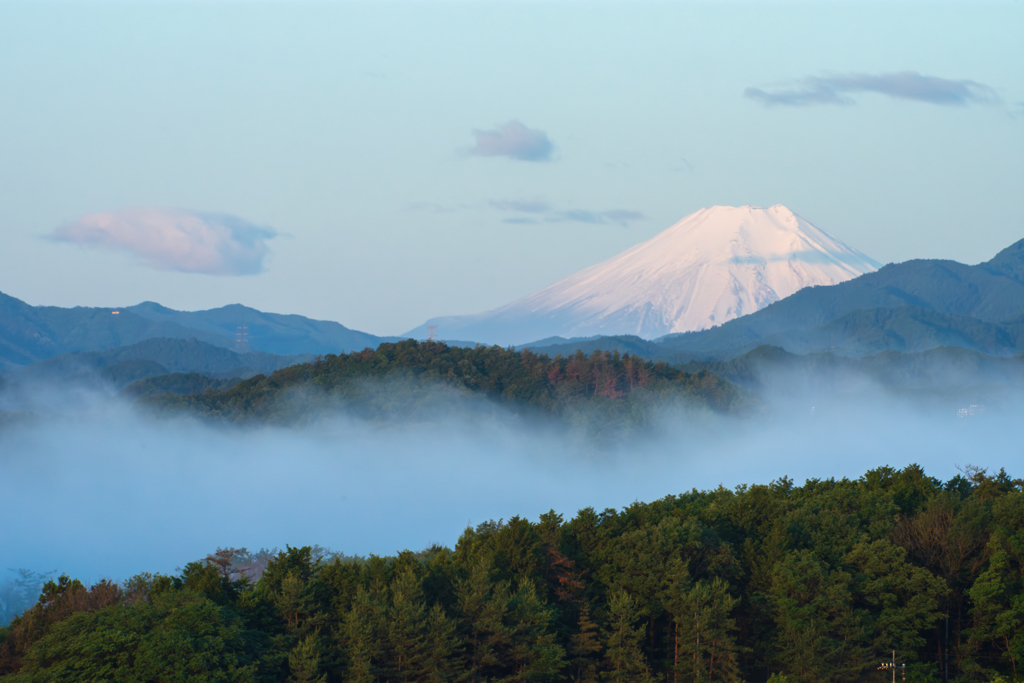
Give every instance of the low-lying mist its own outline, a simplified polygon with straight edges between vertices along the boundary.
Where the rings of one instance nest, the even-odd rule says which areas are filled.
[[[620,507],[694,489],[769,482],[779,478],[856,478],[875,466],[921,464],[929,475],[948,480],[963,464],[1012,469],[1021,461],[1024,426],[1019,393],[1003,392],[998,404],[972,408],[965,402],[962,416],[950,401],[910,401],[859,380],[839,390],[807,390],[808,382],[775,383],[754,415],[731,416],[702,411],[665,410],[645,432],[632,431],[613,440],[598,439],[560,421],[520,416],[483,401],[437,389],[439,410],[427,419],[367,422],[340,407],[300,426],[231,425],[148,411],[114,395],[66,389],[24,394],[4,408],[24,413],[0,423],[0,567],[64,572],[88,582],[102,578],[125,579],[142,571],[169,572],[220,547],[264,548],[318,544],[350,555],[385,554],[437,544],[453,545],[465,526],[517,515],[533,519],[552,508],[570,518],[582,507]]]

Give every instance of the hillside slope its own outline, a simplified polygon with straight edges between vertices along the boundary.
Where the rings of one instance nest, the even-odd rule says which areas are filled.
[[[473,349],[409,340],[358,353],[334,355],[246,380],[226,391],[182,396],[162,396],[150,400],[150,405],[235,421],[309,421],[342,405],[348,415],[377,420],[398,419],[403,424],[422,418],[453,419],[500,405],[513,414],[556,415],[583,422],[598,432],[644,426],[649,411],[674,405],[723,411],[739,410],[746,399],[733,385],[707,372],[688,373],[678,368],[616,353],[578,354],[570,358],[553,359],[526,351],[479,346]]]
[[[40,382],[102,382],[118,388],[141,379],[174,373],[197,373],[212,377],[249,377],[310,360],[310,355],[286,356],[257,352],[239,353],[192,339],[153,338],[134,344],[101,351],[65,353],[9,373],[9,381],[24,385]]]
[[[239,305],[195,312],[177,311],[149,302],[125,308],[107,308],[32,306],[0,292],[0,372],[26,366],[64,353],[101,351],[135,344],[146,339],[160,338],[195,339],[213,346],[244,351],[252,350],[283,355],[336,353],[376,347],[381,341],[392,340],[349,329],[335,322],[313,320],[302,316],[267,313]],[[246,345],[240,346],[237,339],[240,325],[246,327]]]
[[[175,323],[188,328],[219,335],[236,341],[240,326],[245,326],[249,348],[276,354],[323,354],[356,351],[374,347],[385,341],[398,341],[392,337],[380,337],[348,328],[336,322],[315,320],[298,315],[268,313],[237,304],[230,305],[219,308],[193,312],[173,310],[151,301],[124,309],[151,321]]]
[[[886,349],[919,350],[945,345],[957,345],[999,355],[1010,355],[1023,349],[1024,333],[1020,325],[1024,315],[1024,240],[1020,240],[981,265],[970,266],[951,261],[919,260],[889,265],[851,281],[827,287],[808,287],[758,312],[705,331],[665,336],[655,341],[666,352],[677,351],[721,357],[742,353],[763,343],[777,344],[792,351],[834,350],[839,353],[863,355]]]
[[[119,309],[105,308],[64,308],[44,306],[34,307],[0,292],[0,359],[7,368],[27,365],[67,352],[100,350],[134,344],[147,338],[196,338],[212,345],[229,346],[234,342],[225,336],[187,328],[172,321],[154,321]]]

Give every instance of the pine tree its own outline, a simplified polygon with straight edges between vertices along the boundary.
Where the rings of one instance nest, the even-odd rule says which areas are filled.
[[[699,582],[688,591],[681,601],[681,609],[674,616],[679,656],[674,667],[677,679],[694,683],[705,681],[722,681],[726,683],[734,683],[739,680],[738,651],[734,636],[736,625],[730,615],[738,600],[728,594],[728,585],[720,579],[716,578],[709,582]]]
[[[601,673],[603,678],[610,683],[652,683],[641,648],[645,630],[644,625],[636,626],[641,617],[635,601],[624,591],[619,591],[609,598],[609,623],[605,635],[606,649],[605,671]]]
[[[672,616],[672,621],[669,648],[669,656],[672,683],[679,683],[681,677],[686,681],[684,660],[686,656],[683,640],[686,637],[681,627],[690,611],[687,599],[692,584],[687,567],[679,558],[672,558],[666,566],[666,584],[662,600],[666,609]]]
[[[384,608],[379,593],[360,587],[357,591],[350,608],[344,615],[340,633],[342,649],[348,654],[345,670],[345,680],[349,683],[376,683],[382,654],[380,643],[383,639]]]
[[[290,673],[289,683],[326,683],[327,675],[320,675],[320,661],[319,630],[302,639],[291,651],[288,658]]]
[[[423,665],[426,683],[461,683],[467,676],[465,664],[462,652],[463,639],[459,636],[457,623],[446,615],[442,607],[435,604],[427,616],[425,655]]]
[[[507,654],[510,644],[510,633],[503,620],[508,610],[510,597],[508,581],[493,582],[490,577],[490,564],[485,560],[479,560],[470,567],[469,575],[456,583],[456,595],[460,617],[465,629],[465,638],[468,650],[469,679],[473,682],[496,678],[504,678],[507,674]]]
[[[871,659],[869,650],[865,647],[859,615],[855,612],[849,588],[850,575],[842,571],[831,569],[809,551],[789,551],[773,568],[769,597],[773,607],[776,627],[772,646],[777,662],[785,668],[784,673],[802,681],[813,681],[828,678],[835,680],[853,680]]]
[[[289,631],[295,631],[299,629],[303,621],[312,617],[316,607],[312,594],[311,586],[301,578],[297,571],[293,571],[287,573],[281,581],[279,589],[273,596],[273,602],[279,613],[284,620]]]
[[[508,618],[510,641],[508,660],[513,672],[506,680],[520,682],[554,680],[565,665],[565,650],[557,643],[555,635],[551,630],[552,613],[538,594],[532,581],[524,581],[510,600]]]
[[[597,677],[597,656],[601,649],[601,645],[598,625],[591,619],[589,607],[584,606],[581,610],[577,622],[577,632],[571,636],[569,654],[572,658],[570,662],[572,669],[572,678],[575,683],[596,683]]]
[[[385,670],[390,681],[406,683],[411,680],[418,680],[423,675],[424,661],[426,654],[425,620],[426,608],[423,602],[420,581],[412,569],[405,569],[395,577],[390,586],[391,598],[386,621],[386,643],[387,649]]]

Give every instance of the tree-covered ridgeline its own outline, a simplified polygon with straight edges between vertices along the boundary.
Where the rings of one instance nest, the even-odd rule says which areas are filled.
[[[7,681],[340,681],[356,683],[471,683],[496,682],[637,683],[887,681],[891,673],[875,670],[895,652],[910,682],[1022,680],[1024,661],[1024,481],[974,468],[944,483],[912,465],[902,470],[879,468],[856,480],[809,480],[801,487],[784,478],[767,485],[690,492],[617,510],[584,509],[568,522],[552,511],[533,522],[518,517],[467,529],[454,547],[363,559],[329,555],[312,548],[288,548],[260,564],[247,552],[228,549],[187,565],[177,576],[139,575],[119,586],[106,581],[88,588],[65,576],[47,583],[37,604],[0,632],[0,677]]]
[[[733,410],[744,402],[737,387],[705,371],[690,373],[666,364],[650,362],[634,356],[598,351],[553,359],[530,352],[492,347],[461,348],[438,342],[408,340],[350,354],[331,355],[243,381],[229,389],[181,396],[166,394],[147,399],[154,407],[185,408],[201,415],[236,420],[291,420],[309,415],[312,406],[329,404],[331,399],[345,404],[350,411],[370,417],[406,416],[436,404],[438,387],[454,388],[469,396],[483,397],[514,410],[573,417],[580,412],[600,416],[592,422],[604,424],[644,424],[652,410],[674,403],[721,411]]]

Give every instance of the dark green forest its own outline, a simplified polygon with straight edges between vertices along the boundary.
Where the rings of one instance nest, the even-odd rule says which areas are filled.
[[[236,421],[303,421],[344,404],[347,413],[371,419],[413,419],[418,415],[443,412],[446,391],[449,402],[473,397],[520,414],[557,416],[603,430],[647,425],[654,411],[675,405],[724,412],[741,410],[750,400],[734,385],[706,371],[688,372],[664,363],[647,361],[635,356],[597,350],[588,355],[579,352],[566,358],[496,347],[459,348],[438,342],[408,340],[350,354],[330,355],[243,381],[226,390],[180,395],[168,392],[156,396],[158,377],[141,392],[129,387],[128,392],[148,396],[148,405],[161,409],[183,409],[206,417]]]
[[[809,480],[801,487],[785,477],[770,484],[685,493],[617,510],[584,509],[569,521],[552,511],[533,521],[517,518],[467,528],[453,549],[438,547],[386,557],[354,558],[305,547],[270,553],[225,549],[185,565],[175,576],[142,574],[120,584],[104,582],[88,587],[66,576],[46,583],[38,603],[0,632],[0,676],[9,681],[339,681],[358,683],[608,682],[615,683],[889,681],[891,673],[876,670],[895,653],[910,682],[1020,680],[1024,671],[1024,481],[972,467],[945,483],[912,466],[871,470],[858,480]]]
[[[226,379],[219,379],[195,372],[173,373],[142,379],[131,383],[123,390],[122,394],[133,399],[157,397],[168,393],[173,394],[203,394],[209,392],[223,391],[231,388],[242,380],[237,377]]]

